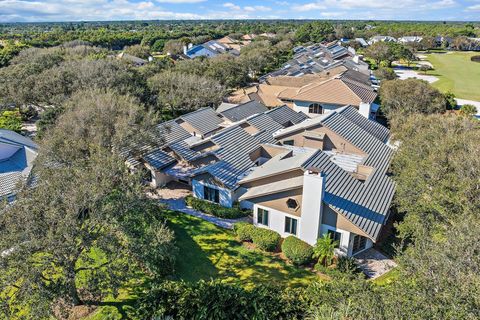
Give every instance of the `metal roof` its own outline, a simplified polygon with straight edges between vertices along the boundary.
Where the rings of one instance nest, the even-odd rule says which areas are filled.
[[[395,188],[394,182],[382,172],[375,169],[371,176],[364,183],[358,180],[334,163],[326,153],[319,151],[315,155],[304,163],[303,166],[306,170],[311,170],[324,173],[326,179],[325,188],[325,195],[324,199],[325,203],[344,216],[370,236],[373,240],[377,240],[381,229],[387,220],[389,211]]]
[[[199,131],[203,135],[211,133],[219,128],[219,126],[223,121],[217,113],[212,109],[208,107],[205,107],[181,116],[179,118],[188,123],[193,127]]]
[[[16,187],[19,183],[27,180],[33,167],[33,163],[37,155],[37,145],[30,139],[12,131],[3,129],[0,129],[0,148],[2,156],[0,160],[0,197],[10,196],[15,194],[17,191]]]
[[[261,113],[268,111],[268,110],[264,105],[257,101],[254,100],[249,102],[224,110],[221,114],[232,122],[236,122],[247,118],[253,115]]]
[[[297,124],[309,118],[307,115],[301,112],[297,112],[285,105],[270,110],[265,113],[272,118],[276,122],[285,127],[287,127],[290,123]]]
[[[179,156],[188,161],[192,160],[197,157],[200,153],[193,150],[190,147],[185,141],[180,141],[170,145],[170,148]]]
[[[247,122],[252,125],[261,131],[254,136],[262,143],[276,143],[276,141],[273,137],[273,133],[283,128],[283,126],[276,122],[268,115],[263,113],[261,114],[255,115],[247,119]]]
[[[167,153],[159,149],[156,149],[152,151],[143,156],[143,159],[152,167],[157,170],[160,170],[166,167],[175,163],[176,163],[176,159],[171,156]]]
[[[386,127],[375,121],[368,120],[358,112],[355,108],[351,107],[346,107],[341,110],[337,110],[338,113],[345,117],[349,120],[381,141],[385,142],[389,139],[390,133]]]
[[[328,117],[324,118],[321,122],[324,126],[330,129],[341,136],[346,140],[362,150],[368,155],[364,163],[365,165],[370,166],[385,173],[388,168],[393,151],[389,146],[341,114],[333,111]]]
[[[188,138],[192,135],[173,120],[170,120],[157,125],[158,134],[163,143],[162,144],[168,145]]]

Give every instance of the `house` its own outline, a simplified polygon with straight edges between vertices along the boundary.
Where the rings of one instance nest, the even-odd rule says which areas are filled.
[[[371,45],[378,42],[397,42],[397,41],[394,37],[388,36],[375,36],[371,38],[370,38],[368,42],[369,45]]]
[[[247,191],[239,197],[240,201],[247,201],[253,205],[254,225],[276,231],[283,237],[293,235],[312,245],[316,243],[317,239],[326,233],[339,242],[335,252],[340,255],[352,256],[371,247],[377,242],[390,214],[390,207],[395,189],[395,184],[386,173],[394,150],[388,145],[389,131],[381,125],[362,116],[353,107],[345,107],[320,117],[304,121],[276,132],[274,136],[282,145],[262,145],[265,162],[256,168],[238,183]]]
[[[406,36],[398,38],[398,42],[403,44],[414,43],[418,43],[422,41],[423,39],[423,37],[419,36]]]
[[[370,73],[368,64],[361,60],[361,58],[336,42],[334,42],[326,45],[317,44],[306,47],[300,46],[293,48],[294,54],[292,59],[283,64],[281,68],[259,78],[260,82],[265,82],[268,78],[282,76],[289,76],[300,77],[309,74],[316,74],[328,71],[343,65],[347,62],[349,62],[348,67],[357,71],[366,73]]]
[[[367,41],[363,38],[355,38],[355,41],[359,43],[362,47],[367,47],[368,45]]]
[[[194,58],[202,56],[208,57],[212,57],[216,56],[220,54],[229,53],[236,56],[240,54],[239,50],[231,48],[230,46],[220,42],[212,40],[205,43],[194,46],[190,44],[189,46],[184,46],[184,54],[190,58]]]
[[[245,45],[243,42],[236,40],[228,36],[226,36],[224,37],[215,41],[225,46],[231,50],[235,50],[239,52]]]
[[[117,59],[125,61],[132,64],[137,67],[142,66],[148,63],[148,60],[143,59],[126,53],[124,52],[121,53],[117,55]]]
[[[10,202],[14,200],[16,194],[19,189],[20,184],[24,183],[29,179],[35,158],[37,157],[38,151],[37,145],[30,139],[12,131],[3,129],[0,129],[0,199],[6,199]]]
[[[273,137],[273,133],[279,130],[297,124],[309,118],[305,114],[299,114],[285,106],[270,110],[256,102],[250,102],[243,105],[232,106],[217,113],[209,108],[204,108],[182,116],[176,119],[160,124],[158,128],[159,143],[157,147],[146,148],[140,157],[130,157],[126,160],[130,167],[144,171],[152,187],[160,187],[171,181],[177,181],[190,185],[195,196],[202,199],[206,199],[220,204],[226,207],[231,207],[245,190],[239,187],[238,182],[253,167],[261,163],[261,157],[257,151],[261,144],[277,142]],[[248,207],[248,201],[241,205]]]
[[[375,118],[376,107],[373,103],[378,94],[372,86],[371,80],[369,75],[340,66],[330,71],[313,75],[311,74],[298,77],[287,76],[271,77],[266,80],[266,82],[235,92],[229,99],[230,102],[237,103],[255,100],[263,104],[268,107],[275,107],[283,105],[287,105],[294,110],[308,115],[313,117],[330,112],[335,109],[348,105],[354,106],[363,114],[367,117]]]

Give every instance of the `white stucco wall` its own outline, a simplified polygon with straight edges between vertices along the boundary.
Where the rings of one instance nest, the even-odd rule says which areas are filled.
[[[298,237],[311,245],[315,245],[319,235],[323,205],[324,187],[324,177],[319,174],[306,172],[304,174],[302,206],[302,213],[301,217],[302,223],[302,229]]]
[[[193,195],[198,198],[200,199],[204,199],[204,186],[207,186],[213,189],[215,189],[219,190],[219,197],[220,205],[226,207],[232,207],[234,202],[232,193],[230,190],[222,188],[218,186],[213,185],[206,183],[203,181],[201,181],[193,179],[192,182],[192,187]]]
[[[172,177],[165,174],[164,173],[155,171],[150,169],[152,176],[151,186],[155,188],[162,187],[166,185],[169,182],[174,180]]]
[[[320,116],[320,114],[311,113],[307,112],[309,111],[309,107],[312,103],[313,102],[298,101],[294,101],[293,108],[295,111],[300,112],[300,111],[312,117]],[[324,112],[324,114],[330,113],[336,109],[343,107],[343,105],[323,104],[321,104],[323,108]]]
[[[346,255],[350,256],[351,254],[351,247],[350,242],[352,241],[353,244],[353,236],[351,241],[350,238],[351,233],[347,231],[340,229],[324,224],[322,224],[320,228],[321,232],[320,238],[324,236],[323,235],[328,233],[328,229],[333,231],[338,232],[342,235],[341,236],[339,248],[334,251],[338,255]]]
[[[273,230],[277,232],[284,238],[292,235],[284,232],[285,224],[285,217],[289,217],[297,220],[297,238],[301,231],[302,227],[302,223],[300,218],[274,209],[255,204],[253,210],[253,222],[255,226],[266,228]],[[258,208],[261,208],[269,212],[269,225],[265,226],[257,223],[257,216]]]

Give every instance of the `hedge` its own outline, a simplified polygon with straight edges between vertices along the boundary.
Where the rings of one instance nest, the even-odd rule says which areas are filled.
[[[252,237],[253,242],[256,246],[258,248],[262,250],[272,252],[276,250],[282,237],[278,233],[272,230],[261,228],[255,228]]]
[[[235,219],[245,217],[251,214],[251,210],[243,210],[237,205],[233,206],[235,207],[229,208],[223,207],[217,204],[209,202],[205,200],[199,199],[190,195],[185,198],[186,205],[194,209],[204,213],[212,215],[217,217],[231,219]]]
[[[239,222],[234,224],[233,229],[240,241],[253,241],[252,237],[255,230],[255,226],[254,226],[250,223],[243,222]]]
[[[313,251],[313,247],[307,243],[301,240],[294,236],[288,236],[283,242],[281,247],[282,251],[289,260],[296,265],[300,265],[308,263],[312,260]]]

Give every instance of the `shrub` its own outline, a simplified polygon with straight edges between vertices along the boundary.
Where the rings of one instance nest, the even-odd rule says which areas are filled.
[[[244,222],[234,223],[233,229],[235,233],[240,241],[252,241],[252,237],[255,230],[255,228],[252,224]]]
[[[252,237],[253,242],[258,248],[262,250],[271,252],[276,250],[278,246],[281,239],[280,235],[276,232],[272,230],[261,228],[255,228]]]
[[[305,264],[311,261],[313,253],[313,248],[307,243],[293,236],[288,236],[283,242],[281,247],[282,251],[288,259],[292,261],[296,265],[300,265]]]
[[[251,213],[250,210],[244,210],[240,208],[238,204],[231,208],[222,207],[220,205],[196,198],[192,196],[187,196],[185,200],[186,204],[194,209],[202,212],[208,214],[213,215],[217,217],[229,219],[234,219],[241,218],[247,216]]]
[[[360,270],[356,264],[354,259],[350,257],[342,256],[337,259],[336,268],[338,270],[343,273],[355,274],[360,272]]]

